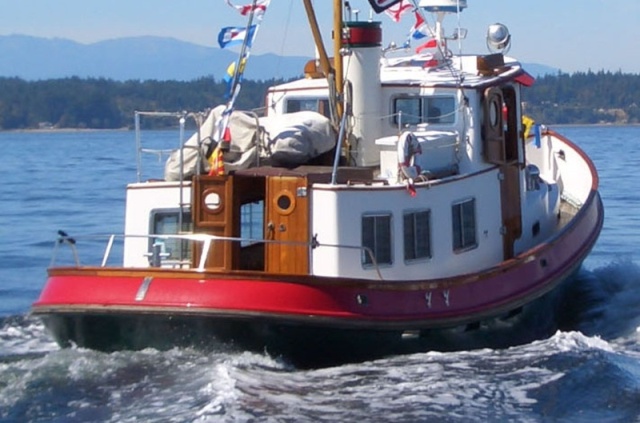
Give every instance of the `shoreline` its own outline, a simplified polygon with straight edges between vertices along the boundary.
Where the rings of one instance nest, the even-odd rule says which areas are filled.
[[[125,132],[134,131],[133,128],[122,127],[124,128],[114,128],[110,129],[98,128],[38,128],[16,129],[0,129],[0,133],[71,133],[94,132]],[[549,124],[540,121],[540,124],[549,127],[575,127],[579,126],[586,127],[621,127],[625,126],[629,127],[634,126],[640,126],[640,123],[596,123],[592,124],[586,123],[575,123]],[[148,129],[151,130],[174,130],[174,128],[164,128],[162,129]]]
[[[133,131],[133,129],[125,128],[106,129],[96,128],[28,128],[26,129],[0,129],[0,133],[65,133],[98,132],[118,132]]]

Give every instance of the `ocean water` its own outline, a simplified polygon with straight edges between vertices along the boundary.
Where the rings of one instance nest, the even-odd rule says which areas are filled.
[[[640,167],[640,126],[600,127],[572,127],[555,128],[580,145],[593,159],[600,172],[600,187],[607,214],[601,237],[576,278],[570,282],[562,300],[561,315],[564,329],[548,339],[500,350],[483,349],[445,353],[432,352],[390,357],[369,362],[316,369],[298,369],[276,357],[238,350],[227,345],[205,352],[185,348],[104,353],[76,348],[60,350],[39,321],[27,313],[43,285],[58,229],[73,234],[122,232],[125,184],[136,177],[134,133],[126,132],[0,133],[0,178],[0,410],[0,422],[322,422],[355,421],[380,422],[477,422],[498,421],[539,422],[640,422],[640,201],[637,172]],[[177,133],[154,133],[168,149],[179,144]],[[144,166],[161,170],[163,160],[150,156]]]

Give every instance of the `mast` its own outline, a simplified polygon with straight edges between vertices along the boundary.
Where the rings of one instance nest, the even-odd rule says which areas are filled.
[[[334,62],[337,97],[337,110],[338,118],[341,119],[344,112],[343,102],[344,98],[343,94],[344,90],[344,86],[343,63],[341,54],[343,38],[343,15],[342,0],[334,0],[333,5],[334,16],[333,23],[333,30]]]
[[[324,45],[314,9],[312,4],[312,0],[303,0],[305,9],[316,47],[322,72],[327,80],[329,89],[329,98],[331,121],[333,126],[337,131],[341,122],[343,107],[341,102],[342,92],[343,78],[341,72],[339,79],[339,88],[336,87],[338,78],[336,74],[335,67],[336,59],[334,59],[334,67],[331,66],[331,62]],[[335,0],[339,7],[340,5],[340,0]],[[338,15],[341,22],[341,10]],[[342,65],[340,61],[340,69],[342,69]]]
[[[320,66],[325,77],[329,77],[332,71],[331,64],[322,40],[321,33],[317,21],[316,15],[310,0],[304,0],[305,11],[307,15],[319,58]]]

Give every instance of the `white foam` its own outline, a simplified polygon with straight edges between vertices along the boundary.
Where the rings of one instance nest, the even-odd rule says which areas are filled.
[[[49,334],[40,320],[34,318],[21,316],[14,317],[5,319],[0,329],[0,357],[12,355],[30,354],[54,351],[59,348],[53,339]]]

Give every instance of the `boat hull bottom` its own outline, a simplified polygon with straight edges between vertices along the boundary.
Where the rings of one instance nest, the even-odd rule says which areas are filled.
[[[179,347],[192,347],[204,350],[218,351],[222,348],[254,351],[283,359],[294,366],[302,368],[324,367],[352,362],[360,362],[392,355],[434,351],[451,351],[484,348],[504,348],[550,337],[561,325],[558,321],[558,307],[562,303],[561,287],[528,304],[491,319],[445,329],[401,330],[351,329],[308,325],[278,320],[270,321],[266,318],[244,319],[196,315],[136,313],[132,311],[117,313],[90,311],[37,313],[61,347],[75,346],[103,351],[138,350],[150,347],[163,350]]]

